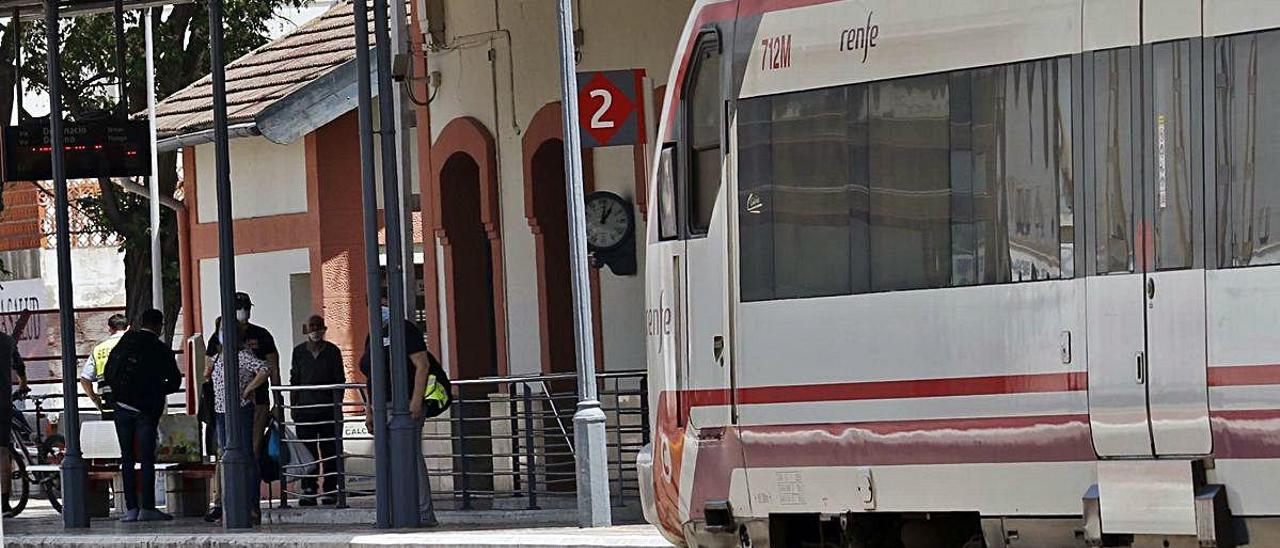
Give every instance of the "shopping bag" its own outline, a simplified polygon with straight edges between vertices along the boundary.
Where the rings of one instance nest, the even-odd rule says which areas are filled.
[[[258,461],[261,481],[270,483],[280,479],[281,466],[285,463],[281,460],[284,453],[279,429],[273,420],[268,428],[267,435],[262,438],[263,447],[260,448]]]

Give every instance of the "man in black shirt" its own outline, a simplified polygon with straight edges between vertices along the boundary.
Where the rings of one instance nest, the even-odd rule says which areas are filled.
[[[172,349],[159,338],[164,324],[163,312],[151,308],[141,315],[138,328],[126,332],[110,353],[103,376],[114,397],[114,420],[121,452],[120,460],[126,504],[126,513],[121,522],[171,520],[172,516],[159,511],[155,508],[155,459],[158,423],[165,410],[167,396],[180,390],[181,378]],[[140,464],[141,483],[134,471],[135,456]]]
[[[270,369],[270,382],[262,385],[255,391],[254,422],[252,445],[256,458],[260,450],[261,440],[267,426],[271,407],[269,385],[280,385],[279,356],[274,338],[268,330],[249,321],[253,304],[248,293],[238,291],[235,296],[236,318],[239,329],[239,342],[242,349],[249,349],[259,358],[267,362]],[[219,335],[216,331],[209,341],[206,351],[208,357],[217,356],[221,351]]]
[[[291,392],[292,415],[299,440],[321,440],[301,442],[322,464],[316,468],[318,474],[322,466],[326,475],[332,473],[334,464],[324,459],[336,456],[336,434],[337,424],[334,406],[341,398],[341,390],[307,390]],[[290,373],[291,384],[298,386],[315,386],[341,384],[345,382],[343,359],[339,347],[324,339],[327,329],[321,316],[313,314],[302,327],[308,341],[296,346],[293,351]],[[306,477],[301,480],[304,494],[299,503],[304,506],[316,506],[317,479],[313,477]],[[339,489],[339,477],[335,474],[324,476],[322,504],[332,504],[334,500],[332,494]]]
[[[405,348],[407,356],[405,362],[412,387],[409,396],[411,414],[416,424],[416,438],[421,441],[425,419],[423,395],[426,389],[431,364],[434,360],[427,347],[423,333],[411,321],[400,319],[405,325]],[[431,499],[431,490],[421,442],[414,444],[416,456],[420,522],[423,527],[434,527],[438,523],[434,514]],[[383,356],[387,364],[387,404],[389,410],[392,400],[390,357],[391,353],[389,327],[391,319],[386,297],[382,297]],[[372,379],[369,354],[370,341],[368,335],[365,340],[364,351],[359,368],[366,377],[370,398],[370,405],[366,407],[366,424],[372,436],[374,415],[371,407],[372,389]],[[383,425],[387,423],[387,417],[383,417]]]

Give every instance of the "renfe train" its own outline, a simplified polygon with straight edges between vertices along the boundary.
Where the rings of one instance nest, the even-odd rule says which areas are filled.
[[[1121,545],[1280,546],[1280,231],[1280,159],[1280,1],[1255,0],[700,0],[692,8],[667,85],[649,191],[646,274],[653,441],[639,459],[646,516],[674,543],[691,545],[968,547]]]

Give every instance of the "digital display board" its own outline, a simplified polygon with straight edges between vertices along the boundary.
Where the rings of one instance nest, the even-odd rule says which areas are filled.
[[[66,178],[71,179],[82,179],[102,177],[129,177],[150,175],[149,125],[147,121],[104,120],[100,121],[64,123],[64,139]],[[51,148],[47,121],[9,126],[4,129],[4,181],[39,181],[52,179]]]

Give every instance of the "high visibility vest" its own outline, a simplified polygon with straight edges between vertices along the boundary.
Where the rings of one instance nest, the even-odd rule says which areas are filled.
[[[444,407],[448,401],[448,395],[442,383],[438,382],[435,375],[431,374],[428,378],[423,396],[425,400],[436,402],[440,407]]]
[[[101,342],[93,348],[92,355],[95,366],[95,373],[100,380],[104,374],[106,365],[110,354],[122,337],[123,332],[111,336]]]

